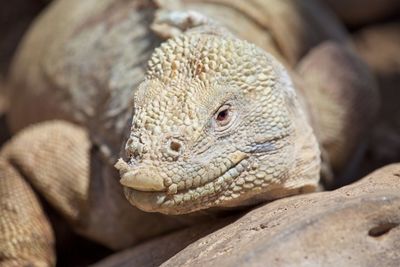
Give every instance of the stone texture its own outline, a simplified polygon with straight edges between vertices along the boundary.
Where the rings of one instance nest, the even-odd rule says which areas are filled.
[[[93,267],[112,267],[151,266],[160,266],[165,261],[186,247],[200,238],[215,231],[233,221],[233,217],[220,220],[218,223],[212,222],[199,224],[186,229],[180,230],[144,243],[133,248],[114,254],[92,266]]]
[[[205,224],[170,234],[113,256],[94,266],[98,267],[129,266],[158,266],[164,260],[170,258],[161,266],[331,266],[397,266],[400,259],[400,164],[393,164],[376,171],[356,183],[331,192],[316,193],[283,199],[258,207],[232,223],[214,232],[212,232],[230,221],[222,221],[218,224]],[[171,258],[178,250],[182,250]]]
[[[276,266],[398,266],[400,259],[400,187],[400,164],[386,167],[373,173],[357,183],[342,188],[332,192],[325,192],[283,199],[263,206],[253,210],[234,223],[197,241],[166,262],[163,266],[265,266],[269,264]]]
[[[4,94],[4,89],[5,85],[2,77],[0,74],[0,148],[10,137],[10,135],[9,130],[6,124],[6,118],[5,118],[8,107],[8,102]]]

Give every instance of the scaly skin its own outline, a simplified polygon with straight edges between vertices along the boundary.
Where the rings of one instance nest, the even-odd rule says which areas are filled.
[[[129,157],[129,164],[121,160],[116,165],[121,174],[121,182],[125,187],[125,194],[132,204],[144,210],[175,214],[187,213],[212,207],[227,207],[259,202],[305,191],[313,191],[318,184],[320,160],[318,144],[302,108],[298,102],[295,90],[286,71],[274,58],[255,46],[232,36],[223,36],[206,28],[203,32],[189,32],[168,41],[155,51],[149,62],[149,69],[134,98],[135,108],[131,132],[125,149]]]

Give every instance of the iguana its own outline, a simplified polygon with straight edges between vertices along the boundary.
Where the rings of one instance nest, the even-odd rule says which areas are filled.
[[[132,204],[146,211],[157,211],[169,214],[181,214],[211,207],[226,207],[244,205],[276,198],[304,191],[314,191],[319,179],[320,159],[318,145],[303,109],[297,99],[291,80],[282,65],[260,48],[209,27],[197,29],[169,40],[156,49],[149,61],[149,68],[144,81],[139,87],[134,98],[134,114],[130,135],[125,149],[128,155],[129,163],[120,159],[116,165],[121,174],[121,184],[125,186],[125,194]],[[205,21],[196,13],[171,13],[169,19],[197,24]]]
[[[0,199],[2,216],[0,220],[0,258],[4,266],[29,264],[46,267],[55,263],[53,234],[37,195],[41,195],[52,206],[81,234],[114,249],[128,247],[145,239],[186,225],[218,210],[256,204],[281,197],[316,190],[320,176],[320,146],[324,149],[334,170],[341,170],[363,140],[363,136],[376,111],[377,102],[373,80],[363,65],[346,45],[346,35],[333,17],[316,3],[291,1],[232,1],[183,2],[123,1],[74,1],[56,1],[37,22],[18,51],[9,84],[12,107],[8,115],[11,128],[16,131],[32,123],[53,119],[58,120],[36,124],[22,131],[3,147],[0,159]],[[140,211],[126,202],[113,165],[117,163],[126,196],[132,204],[143,210],[172,214],[194,213],[194,216],[168,216]],[[128,159],[117,161],[121,147],[125,147]],[[290,14],[292,23],[284,24],[279,19]],[[314,47],[327,38],[338,42]],[[171,38],[158,47],[163,40],[153,33]],[[226,16],[215,15],[219,11],[224,11]],[[235,27],[235,20],[241,21],[240,27]],[[149,27],[155,15],[155,23]]]

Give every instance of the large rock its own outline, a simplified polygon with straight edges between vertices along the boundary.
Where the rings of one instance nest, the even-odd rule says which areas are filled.
[[[332,192],[325,192],[283,199],[263,206],[253,210],[232,224],[209,235],[192,244],[166,262],[163,266],[317,266],[398,266],[400,258],[400,164],[386,167],[371,174],[359,182]]]
[[[95,266],[98,267],[125,266],[158,266],[163,260],[167,259],[180,250],[184,249],[168,260],[161,266],[331,266],[398,266],[400,259],[400,164],[385,167],[373,173],[356,183],[331,192],[322,192],[283,199],[258,207],[234,222],[204,237],[200,237],[222,225],[211,224],[185,230],[151,241],[133,249],[115,255]],[[194,243],[187,245],[197,239]]]

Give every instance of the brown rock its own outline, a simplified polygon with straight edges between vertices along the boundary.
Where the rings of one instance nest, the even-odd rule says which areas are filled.
[[[163,266],[317,266],[398,266],[400,258],[400,164],[388,166],[373,173],[355,184],[347,186],[332,192],[325,192],[283,199],[260,207],[250,212],[235,222],[203,238],[192,244],[163,264]]]
[[[204,223],[182,230],[177,231],[172,233],[152,240],[148,242],[146,242],[131,249],[128,249],[111,256],[90,267],[123,267],[140,266],[144,267],[149,266],[159,266],[164,262],[183,249],[200,238],[215,231],[233,221],[230,217],[229,219],[224,219],[217,223]]]
[[[170,257],[162,266],[330,266],[398,266],[400,258],[400,164],[385,167],[371,174],[355,184],[330,192],[322,192],[283,199],[258,207],[234,222],[220,229],[219,228],[229,223],[229,220],[222,220],[219,224],[212,223],[195,226],[148,242],[137,247],[114,255],[93,266],[96,267],[135,266],[157,266]]]

